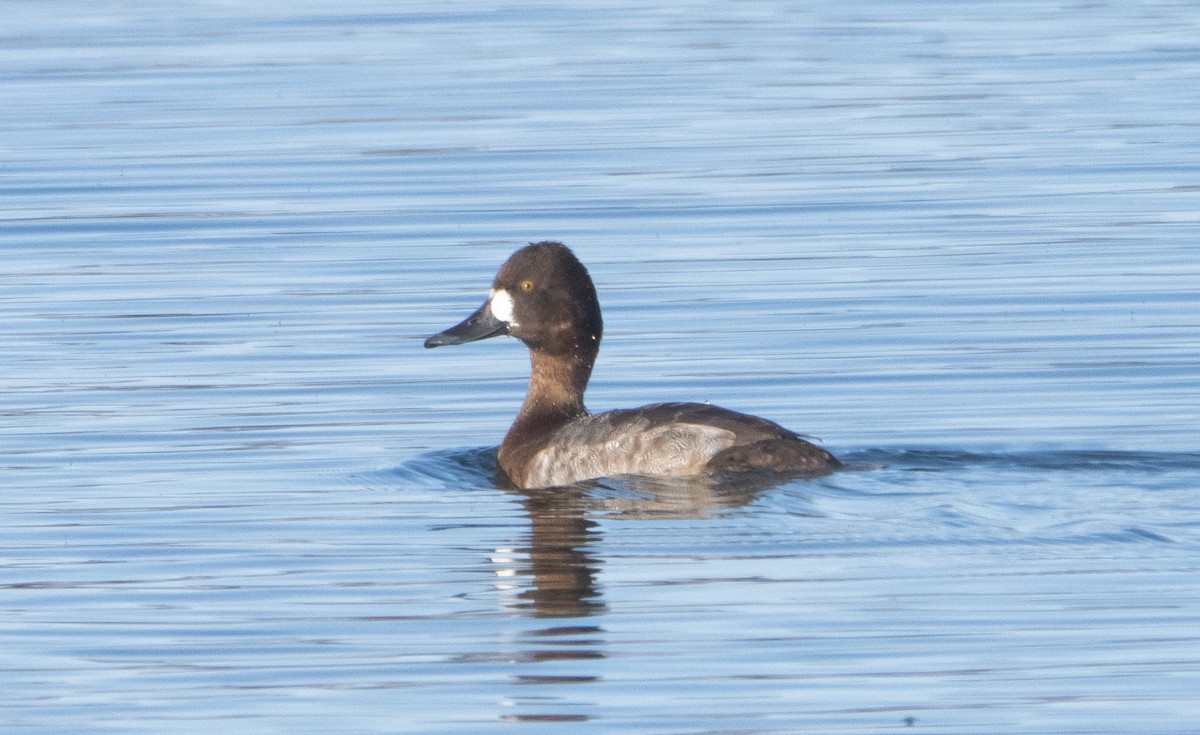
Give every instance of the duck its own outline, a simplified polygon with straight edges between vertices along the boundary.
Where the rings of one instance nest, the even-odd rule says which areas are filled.
[[[501,266],[481,307],[457,325],[426,338],[425,348],[464,344],[499,336],[515,337],[527,346],[532,364],[526,398],[497,451],[498,466],[518,489],[550,488],[627,475],[678,478],[724,476],[742,473],[767,473],[788,477],[818,477],[844,467],[834,455],[773,421],[704,403],[670,402],[590,414],[583,398],[599,351],[603,327],[598,295],[587,269],[566,245],[546,240],[519,249]]]

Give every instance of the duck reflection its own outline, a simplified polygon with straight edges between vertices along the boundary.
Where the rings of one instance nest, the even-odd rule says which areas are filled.
[[[628,520],[709,518],[752,502],[762,491],[780,482],[779,475],[742,475],[683,478],[628,477],[582,483],[564,487],[519,490],[507,488],[520,497],[531,523],[527,547],[515,550],[528,561],[524,568],[509,567],[506,573],[531,578],[532,585],[517,595],[513,608],[540,618],[578,618],[602,614],[606,609],[597,580],[602,561],[595,549],[600,539],[600,526],[590,516]]]
[[[601,563],[590,549],[598,537],[597,524],[587,517],[587,498],[582,488],[524,490],[522,502],[531,521],[529,544],[526,551],[532,586],[518,596],[521,605],[538,617],[554,618],[587,617],[603,612],[606,605],[600,600],[596,580],[597,571]]]
[[[778,476],[743,476],[675,479],[635,477],[588,482],[565,487],[519,490],[506,486],[518,499],[531,521],[525,543],[495,556],[498,575],[507,579],[503,587],[519,591],[510,600],[508,608],[535,619],[554,619],[556,623],[521,633],[518,662],[537,665],[535,669],[512,674],[510,681],[516,688],[504,698],[510,710],[500,717],[503,721],[572,723],[590,720],[586,689],[578,689],[601,680],[596,668],[585,662],[603,659],[606,633],[602,625],[589,623],[588,618],[602,620],[607,607],[597,578],[604,563],[598,550],[603,526],[595,518],[636,520],[709,518],[753,501],[764,490],[779,482]],[[496,481],[504,486],[502,475]]]

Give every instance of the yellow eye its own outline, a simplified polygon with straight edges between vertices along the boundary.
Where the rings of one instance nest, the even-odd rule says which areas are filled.
[[[527,279],[520,282],[519,286],[522,292],[529,292],[533,290],[535,283],[531,280]]]

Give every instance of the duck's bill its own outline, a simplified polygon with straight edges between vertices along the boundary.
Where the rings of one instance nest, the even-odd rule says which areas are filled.
[[[485,302],[477,311],[456,326],[429,337],[423,345],[427,348],[431,348],[446,345],[456,345],[484,339],[505,334],[508,326],[507,322],[500,320],[493,315],[490,306],[490,302]]]

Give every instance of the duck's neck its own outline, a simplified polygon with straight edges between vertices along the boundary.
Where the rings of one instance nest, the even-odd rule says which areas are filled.
[[[519,424],[533,420],[542,422],[559,417],[563,420],[570,420],[587,413],[582,399],[592,371],[592,361],[550,354],[531,349],[531,378],[526,398],[514,424],[514,429]]]
[[[574,419],[587,414],[583,398],[591,373],[594,356],[587,357],[555,355],[531,349],[531,377],[527,395],[520,411],[499,449],[498,458],[501,466],[515,483],[523,484],[523,469],[534,453],[543,446],[537,439],[546,437]],[[526,449],[532,450],[529,457],[523,456]]]

